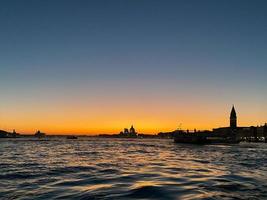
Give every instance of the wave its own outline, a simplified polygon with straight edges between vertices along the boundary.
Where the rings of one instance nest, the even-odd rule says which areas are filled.
[[[39,142],[34,145],[31,140],[17,143],[7,141],[4,146],[0,146],[0,160],[0,199],[40,199],[77,199],[105,199],[183,199],[267,199],[267,173],[267,161],[267,146],[256,144],[228,146],[198,146],[172,143],[168,140],[121,140],[111,139],[103,141],[98,139],[92,139],[88,141],[69,142],[68,140]]]

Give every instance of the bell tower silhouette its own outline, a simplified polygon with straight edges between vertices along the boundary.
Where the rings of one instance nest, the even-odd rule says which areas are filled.
[[[230,128],[232,129],[236,129],[237,127],[237,117],[236,112],[234,106],[235,105],[233,105],[230,116]]]

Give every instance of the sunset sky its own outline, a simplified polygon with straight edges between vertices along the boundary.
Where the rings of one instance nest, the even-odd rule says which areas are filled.
[[[174,130],[181,124],[182,129],[209,129],[216,127],[229,125],[229,116],[232,104],[235,104],[239,126],[260,125],[267,122],[267,0],[245,0],[223,1],[205,0],[201,1],[193,0],[176,1],[168,0],[97,0],[93,1],[79,0],[8,0],[0,2],[0,128],[9,131],[14,129],[21,133],[33,133],[38,129],[49,134],[77,134],[116,133],[133,124],[140,133],[155,133]]]

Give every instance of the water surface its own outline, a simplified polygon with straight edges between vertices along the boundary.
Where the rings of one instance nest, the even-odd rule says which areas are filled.
[[[207,145],[203,146],[173,143],[172,140],[146,139],[114,139],[92,138],[80,138],[76,140],[68,140],[64,138],[53,138],[41,141],[37,140],[20,138],[21,139],[0,139],[0,199],[90,199],[94,200],[99,199],[267,199],[267,144],[243,143],[236,145]]]

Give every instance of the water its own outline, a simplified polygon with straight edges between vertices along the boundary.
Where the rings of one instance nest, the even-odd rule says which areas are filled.
[[[211,145],[203,146],[180,144],[174,144],[172,140],[122,139],[84,138],[76,140],[69,140],[62,138],[53,138],[43,141],[24,139],[0,139],[0,199],[90,199],[94,200],[101,199],[267,199],[267,144],[242,143],[238,145]]]

